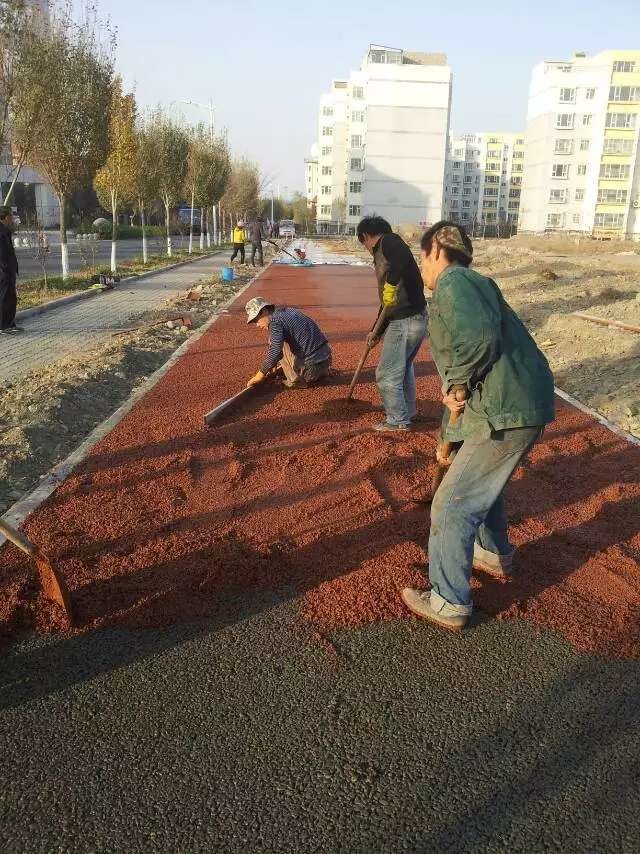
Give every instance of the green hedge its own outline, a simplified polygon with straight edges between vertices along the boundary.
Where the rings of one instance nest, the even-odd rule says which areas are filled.
[[[142,239],[142,228],[139,226],[131,226],[119,225],[117,228],[117,235],[118,239]],[[146,226],[147,237],[162,237],[166,235],[166,229],[162,226]],[[110,222],[106,224],[98,227],[94,231],[103,239],[111,239],[112,233],[112,227]]]

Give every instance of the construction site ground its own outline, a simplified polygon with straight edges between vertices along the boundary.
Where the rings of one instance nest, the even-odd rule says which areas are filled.
[[[574,316],[573,312],[580,312],[640,327],[640,246],[636,243],[603,242],[576,238],[518,236],[510,239],[474,240],[474,267],[497,281],[505,297],[527,325],[548,358],[556,378],[556,385],[631,434],[640,437],[640,334],[612,327],[603,327]],[[353,238],[328,242],[335,251],[352,252],[365,259],[370,257]],[[420,245],[414,239],[411,246],[418,258]]]
[[[557,418],[507,490],[511,533],[519,549],[514,580],[506,583],[477,575],[473,583],[477,612],[471,629],[459,637],[414,620],[400,606],[399,587],[425,584],[428,507],[423,501],[430,481],[441,405],[438,379],[426,347],[417,364],[421,422],[408,436],[381,436],[370,429],[382,417],[371,364],[352,403],[344,397],[377,303],[371,269],[345,266],[291,267],[273,265],[195,343],[27,522],[23,530],[51,556],[71,587],[78,625],[66,631],[58,611],[39,597],[29,560],[6,545],[0,551],[1,619],[7,647],[2,656],[0,844],[8,850],[381,851],[636,851],[640,832],[637,795],[640,748],[640,536],[638,524],[640,449],[561,401]],[[265,335],[245,322],[244,301],[256,295],[299,307],[316,318],[333,343],[335,374],[321,387],[291,390],[269,383],[207,431],[202,414],[241,388],[260,363]]]

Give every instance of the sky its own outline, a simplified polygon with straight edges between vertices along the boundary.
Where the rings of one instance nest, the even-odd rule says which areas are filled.
[[[233,153],[256,160],[267,182],[283,195],[304,189],[304,159],[315,139],[319,98],[334,78],[342,78],[359,66],[371,43],[419,51],[446,53],[453,73],[451,128],[453,132],[524,131],[531,68],[544,59],[569,59],[576,50],[593,54],[606,49],[640,49],[640,0],[534,0],[528,3],[511,0],[441,2],[410,0],[385,3],[380,0],[259,0],[98,0],[102,15],[109,17],[118,30],[117,66],[128,88],[134,87],[142,109],[162,103],[191,122],[209,121],[209,111],[180,104],[185,100],[214,104],[216,128],[226,128]]]

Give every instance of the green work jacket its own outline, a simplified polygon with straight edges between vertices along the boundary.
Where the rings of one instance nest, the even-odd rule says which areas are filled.
[[[430,341],[433,357],[446,390],[457,384],[467,386],[469,398],[463,414],[455,426],[448,427],[449,410],[445,409],[443,437],[453,441],[469,438],[488,438],[493,432],[510,428],[541,426],[554,420],[554,383],[549,364],[524,325],[506,302],[494,281],[460,265],[453,265],[440,274],[430,307]]]

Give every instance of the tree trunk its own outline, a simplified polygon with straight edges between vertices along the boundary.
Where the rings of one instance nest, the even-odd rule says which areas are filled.
[[[213,241],[214,245],[219,245],[218,234],[218,226],[216,206],[215,203],[212,207],[212,219],[213,237]]]
[[[146,265],[148,261],[148,248],[147,244],[146,223],[146,218],[144,206],[141,203],[140,207],[141,219],[142,237],[142,241],[143,261]]]
[[[205,229],[205,212],[203,207],[200,210],[201,223],[200,221],[200,251],[204,251]]]
[[[206,219],[206,236],[207,248],[211,248],[211,224],[209,218],[209,210],[208,208],[205,210],[203,209]]]
[[[117,269],[117,250],[116,246],[117,240],[117,194],[113,190],[111,195],[112,207],[112,231],[111,254],[111,264],[110,268],[112,273],[115,274]]]
[[[172,243],[170,229],[170,209],[168,201],[165,196],[164,202],[165,206],[166,229],[167,243],[167,253],[168,257],[172,257]]]
[[[194,214],[195,192],[195,187],[192,187],[191,200],[190,223],[189,246],[188,254],[192,254],[193,250],[193,242],[194,220]]]
[[[69,264],[67,238],[66,227],[66,196],[62,192],[58,197],[60,217],[60,230],[61,252],[62,277],[65,281],[69,279]]]

